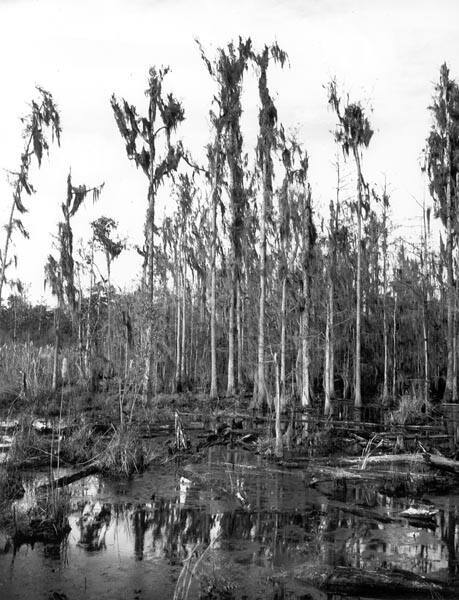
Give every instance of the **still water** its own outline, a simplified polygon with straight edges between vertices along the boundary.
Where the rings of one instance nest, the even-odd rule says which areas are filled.
[[[401,521],[383,523],[373,515],[395,517],[412,503],[408,498],[394,499],[378,492],[377,479],[325,481],[319,486],[311,487],[312,474],[306,469],[283,469],[241,451],[213,448],[204,462],[156,468],[128,481],[117,481],[91,476],[69,486],[71,531],[66,541],[58,546],[38,544],[6,549],[0,556],[0,599],[107,600],[159,600],[173,598],[184,561],[191,557],[191,568],[196,562],[195,557],[204,555],[196,567],[188,592],[188,599],[197,599],[215,583],[228,594],[206,598],[289,599],[337,599],[351,597],[325,594],[306,586],[294,576],[297,569],[305,566],[319,569],[324,565],[373,569],[379,567],[399,568],[449,582],[459,575],[459,490],[444,496],[430,496],[422,501],[432,503],[436,513],[429,526]],[[25,481],[26,496],[16,502],[15,511],[24,511],[36,501],[36,487],[40,477]],[[369,515],[356,516],[347,510],[347,506],[369,508]],[[391,600],[398,599],[395,589]]]

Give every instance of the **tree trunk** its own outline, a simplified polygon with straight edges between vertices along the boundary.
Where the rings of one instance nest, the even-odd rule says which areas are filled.
[[[383,199],[384,204],[383,211],[383,243],[382,247],[383,257],[383,334],[384,356],[384,365],[383,384],[382,403],[385,408],[388,404],[388,338],[387,307],[387,223],[386,225],[387,217],[385,201],[385,196]]]
[[[217,377],[216,333],[216,257],[217,223],[217,181],[212,194],[212,234],[211,257],[211,287],[210,310],[210,323],[211,345],[211,373],[210,400],[215,400],[218,398]],[[217,174],[214,176],[217,178]]]
[[[303,272],[303,287],[304,307],[302,315],[302,389],[301,400],[302,406],[310,406],[310,267],[312,246],[311,241],[311,224],[312,220],[310,198],[308,191],[305,191],[305,206],[304,239]]]
[[[182,386],[180,377],[181,355],[181,309],[180,286],[180,276],[178,273],[176,284],[176,353],[175,376],[175,390],[178,394],[182,391]],[[177,266],[177,271],[179,271],[178,264]]]
[[[146,249],[146,271],[147,275],[146,284],[146,304],[145,351],[145,362],[142,394],[144,403],[151,399],[153,394],[153,379],[155,367],[155,333],[153,325],[154,314],[154,262],[155,206],[155,153],[154,134],[152,132],[149,144],[150,154],[148,198],[148,206],[145,225]],[[156,110],[153,99],[151,99],[150,106],[151,117],[153,123]]]
[[[424,346],[423,344],[424,356],[424,400],[427,404],[429,397],[429,372],[428,349],[428,339],[427,316],[427,302],[424,296],[423,307],[423,338]]]
[[[284,408],[286,400],[286,294],[287,280],[285,275],[282,280],[282,288],[281,311],[281,336],[280,359],[280,390],[281,406]]]
[[[309,303],[307,302],[308,307],[304,309],[302,316],[302,336],[302,387],[301,402],[302,406],[310,406],[310,357],[309,330],[310,326],[309,319]],[[303,286],[307,288],[307,277],[304,278]]]
[[[423,309],[422,313],[423,325],[424,376],[424,400],[427,404],[429,397],[430,384],[429,379],[429,364],[428,331],[428,249],[427,237],[428,235],[426,217],[425,203],[423,203],[423,247],[422,252],[424,256],[423,265]]]
[[[275,456],[279,458],[283,456],[282,430],[281,429],[281,392],[279,376],[279,367],[277,358],[277,354],[275,353],[273,358],[274,362],[276,378],[276,386],[275,409],[275,434],[276,438],[275,445]]]
[[[53,361],[52,391],[54,392],[57,390],[59,383],[59,360],[60,344],[61,340],[60,336],[61,316],[61,302],[59,301],[58,305],[55,310],[54,316],[55,338]]]
[[[183,255],[182,257],[182,295],[181,299],[182,305],[182,315],[181,313],[182,321],[181,348],[180,378],[182,386],[184,386],[186,381],[186,267]]]
[[[231,397],[236,393],[235,374],[235,350],[236,318],[235,311],[237,299],[237,276],[236,259],[237,261],[236,240],[237,235],[236,226],[236,199],[237,193],[235,189],[236,180],[235,173],[235,160],[233,156],[229,162],[229,183],[231,202],[232,222],[230,258],[230,297],[229,312],[228,335],[228,364],[227,387],[227,396]],[[227,150],[231,153],[231,148],[234,144]]]
[[[231,287],[229,313],[228,336],[228,366],[227,389],[227,396],[234,396],[236,391],[235,384],[235,360],[234,362],[235,354],[235,314],[236,292],[235,286],[236,284],[235,265],[233,264],[231,268]]]
[[[325,340],[324,373],[324,389],[325,395],[324,410],[324,414],[328,416],[331,412],[330,384],[331,379],[330,366],[330,300],[328,295],[328,300],[326,304],[326,323]]]
[[[242,305],[241,283],[240,278],[237,280],[236,297],[236,323],[237,345],[237,385],[240,392],[243,385],[243,329]]]
[[[454,298],[455,292],[454,288],[453,265],[453,234],[454,236],[452,217],[451,166],[451,144],[450,119],[447,101],[447,86],[443,86],[444,98],[446,109],[446,202],[446,227],[447,231],[446,248],[447,272],[447,368],[446,385],[443,400],[449,402],[458,400],[454,396],[454,338],[455,334],[454,327]]]
[[[329,291],[329,327],[330,333],[329,356],[329,369],[330,373],[329,384],[329,389],[330,399],[332,402],[336,395],[335,388],[335,341],[334,318],[334,282],[332,277],[330,282]]]
[[[263,194],[261,206],[260,223],[260,260],[259,269],[260,285],[259,308],[258,335],[258,368],[257,375],[258,379],[257,392],[257,406],[264,409],[266,406],[267,397],[265,377],[265,316],[266,272],[266,205],[269,199],[268,180],[266,158],[263,165]]]
[[[362,225],[362,177],[359,150],[355,146],[353,149],[357,168],[357,262],[356,285],[356,329],[355,352],[355,366],[354,388],[355,397],[354,406],[356,410],[356,417],[359,418],[362,404],[361,393],[361,247]]]
[[[396,395],[396,383],[397,379],[396,372],[397,365],[396,344],[396,329],[397,321],[396,323],[397,300],[397,293],[394,289],[394,296],[393,319],[393,358],[392,389],[392,400],[395,401]]]
[[[107,356],[109,367],[111,369],[112,352],[111,345],[111,270],[110,257],[107,251],[106,262],[107,260]]]
[[[88,381],[91,380],[91,387],[93,388],[94,383],[93,378],[92,351],[92,341],[91,320],[92,300],[94,285],[94,236],[91,242],[91,253],[89,291],[87,313],[86,332],[84,366],[85,372],[85,376]]]

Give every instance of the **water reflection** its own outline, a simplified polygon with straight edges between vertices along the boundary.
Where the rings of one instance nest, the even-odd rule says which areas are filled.
[[[6,557],[0,559],[0,597],[27,597],[17,580],[25,563],[32,583],[35,563],[38,573],[54,564],[53,581],[65,590],[71,591],[76,572],[83,567],[98,598],[126,597],[134,578],[142,583],[150,598],[171,598],[181,566],[199,543],[203,548],[212,543],[212,551],[202,570],[224,573],[248,598],[257,597],[275,598],[284,593],[299,599],[304,592],[285,584],[274,586],[269,577],[299,565],[331,565],[373,569],[379,567],[400,568],[424,575],[434,575],[444,579],[459,576],[459,496],[432,499],[439,509],[432,527],[417,527],[405,521],[382,523],[372,517],[373,513],[394,517],[410,505],[408,500],[391,498],[378,492],[376,486],[348,484],[342,481],[330,482],[319,491],[308,486],[308,475],[303,472],[290,472],[268,467],[260,460],[225,450],[225,455],[210,453],[208,462],[179,469],[175,474],[148,473],[127,485],[92,477],[70,485],[72,513],[70,520],[72,531],[67,542],[65,562],[48,548],[21,549],[7,577]],[[370,507],[373,512],[368,517],[349,514],[345,505]],[[96,573],[103,573],[113,587],[102,585],[103,577],[98,583]],[[72,598],[91,597],[73,589]]]

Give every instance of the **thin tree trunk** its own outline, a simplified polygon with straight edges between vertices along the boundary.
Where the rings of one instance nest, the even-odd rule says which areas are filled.
[[[259,271],[260,285],[259,308],[258,333],[258,369],[257,374],[258,378],[257,393],[257,404],[259,408],[265,408],[267,398],[265,376],[265,324],[266,280],[266,205],[269,199],[267,166],[265,160],[263,167],[263,185],[264,189],[261,206],[260,223],[260,258]]]
[[[422,314],[423,324],[423,342],[424,364],[424,401],[427,403],[429,399],[430,386],[429,375],[429,358],[428,335],[428,304],[429,300],[428,295],[428,234],[425,203],[423,201],[423,246],[422,250],[423,258],[423,310]]]
[[[230,260],[230,285],[231,289],[230,294],[229,317],[228,330],[228,364],[227,387],[227,396],[231,397],[236,393],[235,374],[235,349],[236,319],[235,310],[237,299],[237,290],[236,245],[236,237],[238,234],[236,231],[236,212],[235,197],[237,193],[235,189],[236,180],[235,175],[235,158],[229,155],[228,159],[229,165],[229,184],[231,200],[232,222]],[[231,152],[231,148],[227,151]]]
[[[176,353],[175,376],[175,391],[178,393],[182,391],[180,376],[181,356],[181,302],[179,294],[180,290],[179,276],[178,274],[176,285]]]
[[[424,400],[427,404],[429,397],[429,372],[428,349],[428,339],[427,316],[427,303],[424,296],[423,307],[423,335],[424,367]]]
[[[453,300],[453,365],[452,388],[452,399],[453,403],[457,403],[458,396],[457,393],[458,389],[457,382],[457,367],[458,363],[457,358],[457,297],[456,290],[454,289]],[[454,282],[454,287],[455,289],[456,285]]]
[[[237,381],[238,389],[241,390],[243,383],[243,329],[242,308],[242,304],[241,283],[239,278],[237,282],[236,297],[236,322],[237,344]]]
[[[305,198],[304,242],[303,271],[303,285],[304,307],[302,315],[302,389],[301,400],[302,406],[310,406],[310,280],[311,242],[311,224],[312,218],[309,192],[305,191]]]
[[[180,376],[182,387],[185,383],[186,379],[186,267],[184,262],[184,258],[182,255],[182,295],[181,299],[182,305],[182,315],[181,313],[182,321],[181,346],[181,353]]]
[[[189,390],[190,380],[191,376],[193,372],[193,358],[194,348],[195,326],[195,319],[193,303],[193,298],[192,293],[190,288],[190,292],[189,305],[190,305],[189,316],[190,323],[189,330],[189,347],[187,355],[188,357],[186,370],[187,376],[187,387]]]
[[[57,390],[59,383],[59,359],[61,336],[60,337],[61,321],[61,302],[59,301],[54,314],[55,339],[53,361],[52,391],[54,392]]]
[[[454,394],[454,293],[453,270],[452,243],[452,236],[451,199],[448,185],[448,189],[447,193],[448,197],[447,210],[447,245],[446,249],[447,255],[447,369],[446,386],[444,394],[444,401],[447,402],[455,401]]]
[[[361,393],[361,247],[362,225],[362,179],[360,159],[358,149],[354,147],[354,153],[357,169],[357,262],[356,285],[356,329],[355,352],[355,374],[354,379],[355,381],[354,388],[355,397],[354,406],[356,410],[356,417],[359,418],[362,404]]]
[[[235,346],[235,307],[236,299],[235,286],[236,284],[235,267],[234,263],[231,268],[231,288],[229,312],[228,337],[228,366],[227,389],[227,396],[234,396],[236,391],[235,384],[235,366],[234,362]]]
[[[447,233],[446,248],[447,270],[447,371],[446,384],[443,401],[448,402],[455,402],[457,398],[454,395],[454,380],[455,376],[454,367],[454,338],[455,334],[454,327],[454,292],[453,267],[453,238],[452,205],[451,180],[451,144],[450,121],[448,108],[447,87],[445,84],[443,87],[446,110],[446,201],[446,223]]]
[[[296,389],[296,394],[300,399],[302,395],[302,358],[303,354],[302,341],[302,317],[300,317],[298,331],[298,347],[296,355],[295,371]]]
[[[107,260],[107,356],[109,367],[111,369],[112,352],[111,343],[111,264],[110,257],[107,252],[106,262]]]
[[[336,395],[335,388],[335,346],[334,315],[334,288],[333,275],[330,280],[329,293],[329,333],[330,337],[329,350],[329,370],[330,374],[329,381],[329,389],[330,399],[332,402]]]
[[[346,348],[344,361],[343,366],[343,400],[348,399],[350,394],[350,350]]]
[[[150,208],[149,212],[151,221],[148,225],[148,242],[147,287],[146,291],[147,295],[147,306],[145,336],[145,364],[143,382],[143,401],[146,402],[151,399],[153,392],[153,374],[155,359],[154,347],[155,345],[153,325],[154,295],[154,267],[153,263],[154,259],[154,231],[153,227],[154,217],[154,198],[150,204]]]
[[[286,296],[287,280],[285,275],[282,280],[282,288],[281,311],[281,336],[280,359],[280,388],[281,406],[284,407],[286,400]]]
[[[330,384],[331,379],[330,366],[330,300],[328,295],[328,300],[326,304],[326,328],[325,335],[324,378],[324,389],[325,395],[324,410],[324,414],[327,415],[331,414]]]
[[[394,289],[394,297],[393,320],[393,358],[392,389],[392,400],[395,401],[396,396],[397,368],[397,356],[396,349],[397,351],[396,342],[396,329],[397,321],[396,323],[397,301],[397,293]]]
[[[86,329],[86,334],[85,355],[84,362],[85,376],[87,380],[91,379],[91,387],[94,388],[93,376],[92,353],[92,343],[91,320],[92,300],[94,284],[94,236],[91,242],[91,252],[90,275],[89,290],[87,314]]]
[[[279,375],[279,366],[277,358],[277,354],[275,352],[274,357],[274,362],[276,378],[276,386],[275,409],[275,456],[279,458],[283,455],[282,433],[281,426],[281,391]]]
[[[302,406],[310,406],[310,356],[309,331],[310,327],[309,320],[309,303],[307,302],[308,307],[304,309],[302,316],[302,371],[302,387],[301,402]],[[307,288],[307,277],[304,277],[303,286]]]
[[[217,377],[216,335],[216,250],[217,228],[217,211],[216,184],[212,196],[212,234],[211,257],[211,292],[210,307],[211,311],[210,318],[211,348],[211,374],[210,397],[211,400],[215,400],[218,398]]]
[[[155,256],[154,250],[155,234],[155,208],[156,192],[155,161],[156,155],[155,138],[155,134],[152,130],[149,135],[149,169],[148,206],[146,215],[145,228],[146,245],[145,249],[146,255],[146,301],[145,354],[145,363],[142,394],[144,403],[151,399],[153,394],[153,390],[156,385],[155,367],[156,355],[155,333],[153,325],[154,317],[154,282],[155,268],[154,264]],[[149,115],[151,123],[154,123],[156,115],[156,102],[150,89],[150,98]]]

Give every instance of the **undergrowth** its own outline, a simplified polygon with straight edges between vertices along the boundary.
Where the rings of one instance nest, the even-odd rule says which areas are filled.
[[[432,408],[430,402],[426,402],[422,396],[413,394],[405,394],[400,398],[398,408],[390,414],[390,420],[397,425],[413,425],[425,423],[430,420],[429,414],[430,415]]]

